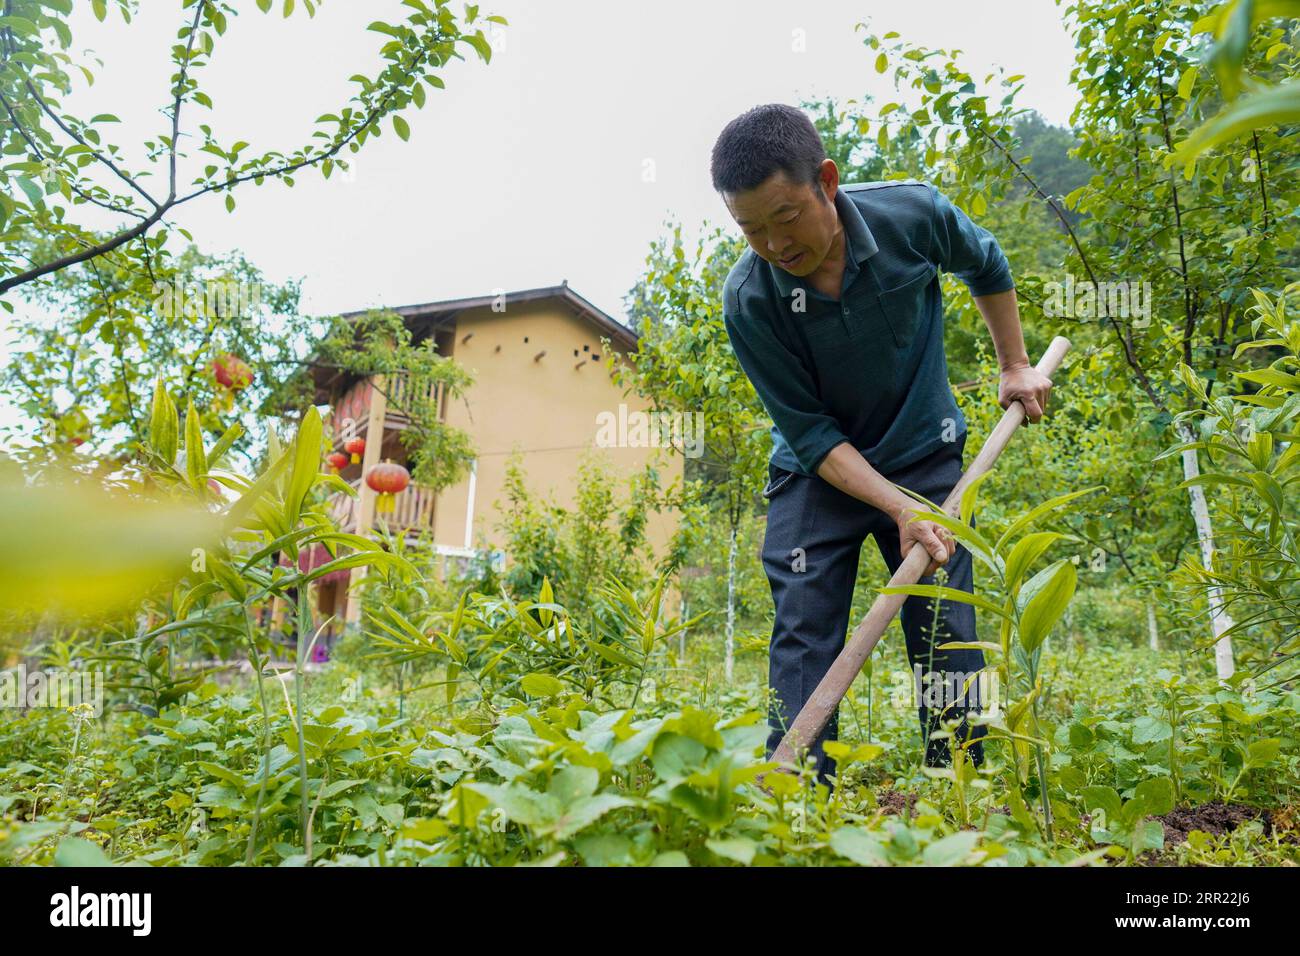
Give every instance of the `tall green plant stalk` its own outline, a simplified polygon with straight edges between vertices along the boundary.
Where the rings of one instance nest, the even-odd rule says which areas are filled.
[[[248,647],[250,664],[256,680],[263,723],[262,734],[262,765],[259,785],[245,857],[245,864],[251,866],[255,857],[260,820],[269,771],[269,758],[271,746],[270,726],[271,718],[265,688],[262,660],[257,648],[246,604],[243,610],[244,633]]]
[[[297,601],[298,619],[295,638],[297,647],[295,666],[295,711],[294,716],[297,738],[300,793],[300,823],[308,865],[312,858],[311,836],[308,825],[309,810],[308,805],[308,775],[305,750],[302,698],[303,684],[303,666],[309,645],[305,637],[311,624],[310,599],[307,586],[304,582],[297,587]]]
[[[1038,694],[1034,696],[1031,709],[1035,741],[1034,745],[1040,793],[1040,805],[1042,809],[1046,839],[1049,845],[1054,845],[1053,821],[1050,803],[1049,786],[1047,777],[1045,752],[1042,744],[1043,732],[1040,722]],[[1032,686],[1038,687],[1037,664],[1037,655],[1034,655],[1031,676]]]

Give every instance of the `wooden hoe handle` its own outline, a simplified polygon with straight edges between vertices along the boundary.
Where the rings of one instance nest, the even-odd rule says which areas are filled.
[[[909,596],[902,594],[880,594],[795,719],[771,759],[783,765],[792,765],[800,741],[814,742],[826,726],[892,620]],[[972,481],[989,470],[1027,416],[1023,406],[1018,400],[1012,402],[974,460],[943,503],[943,510],[954,517],[959,517],[962,494]],[[918,544],[913,546],[888,583],[890,587],[911,585],[920,580],[932,559],[927,550]],[[1070,347],[1067,338],[1055,337],[1035,368],[1049,376],[1058,369]]]

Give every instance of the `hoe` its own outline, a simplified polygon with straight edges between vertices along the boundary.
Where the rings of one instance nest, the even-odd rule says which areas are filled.
[[[818,737],[836,710],[887,628],[906,600],[905,594],[879,594],[844,648],[798,714],[772,757],[784,773],[790,770],[797,751]],[[942,511],[959,518],[962,492],[980,476],[989,471],[1027,415],[1020,401],[1013,401],[974,460],[945,500]],[[888,583],[890,587],[911,585],[920,580],[930,561],[930,556],[924,547],[915,544]],[[1055,337],[1037,365],[1039,371],[1049,376],[1058,369],[1071,344],[1065,337]]]

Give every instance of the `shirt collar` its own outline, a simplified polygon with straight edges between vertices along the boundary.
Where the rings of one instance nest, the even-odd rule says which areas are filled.
[[[844,230],[847,244],[846,272],[856,272],[856,266],[877,253],[879,248],[860,211],[852,199],[842,188],[837,188],[835,203],[840,222]],[[768,263],[776,286],[782,296],[791,296],[796,289],[804,287],[802,279],[793,275],[776,265]]]

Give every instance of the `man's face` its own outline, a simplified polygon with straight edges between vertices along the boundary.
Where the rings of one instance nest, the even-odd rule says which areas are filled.
[[[834,199],[838,186],[838,172],[833,161],[828,159],[822,165],[817,183],[794,182],[782,171],[778,171],[757,187],[736,193],[724,193],[723,199],[736,222],[742,229],[751,248],[763,259],[796,276],[807,276],[817,271],[833,248],[838,222]]]

